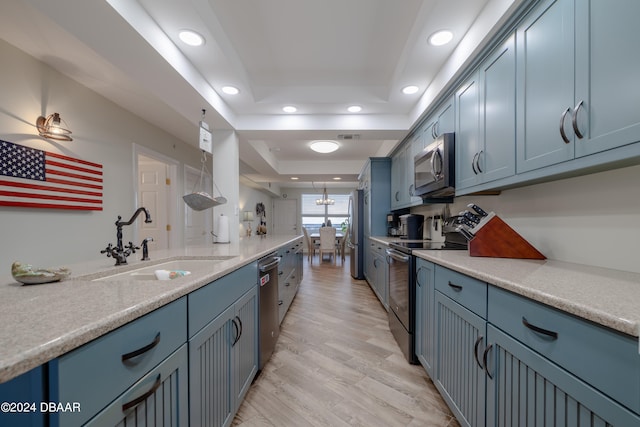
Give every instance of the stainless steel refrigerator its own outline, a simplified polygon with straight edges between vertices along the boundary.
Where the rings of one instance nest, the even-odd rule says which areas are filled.
[[[356,190],[351,193],[349,201],[349,221],[347,239],[347,245],[350,251],[350,272],[352,277],[356,279],[364,279],[364,269],[363,265],[364,255],[364,246],[363,242],[364,236],[364,226],[363,222],[364,216],[364,197],[363,190]]]

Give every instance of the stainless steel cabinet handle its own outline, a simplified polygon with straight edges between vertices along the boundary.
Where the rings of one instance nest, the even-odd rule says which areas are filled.
[[[457,285],[449,281],[448,284],[454,291],[459,292],[463,290],[463,287],[459,285]]]
[[[420,273],[422,269],[422,267],[419,267],[416,272],[416,285],[420,287],[422,287],[422,283],[421,285],[419,278],[420,280]]]
[[[564,124],[566,116],[569,112],[570,112],[571,108],[567,108],[561,115],[560,123],[559,128],[561,136],[563,140],[567,145],[571,142],[567,136],[564,130]]]
[[[236,336],[232,344],[232,346],[236,346],[235,345],[239,340],[241,338],[243,327],[241,319],[237,316],[235,316],[235,318],[231,320],[236,330]],[[237,319],[238,323],[235,323]]]
[[[541,328],[537,326],[530,324],[524,316],[522,318],[522,322],[524,326],[533,331],[538,333],[549,337],[554,340],[558,338],[558,333],[556,332]]]
[[[472,169],[475,175],[478,175],[479,172],[476,169],[476,160],[479,154],[477,151],[474,156],[472,160]]]
[[[474,345],[474,357],[476,361],[476,362],[480,368],[480,369],[484,369],[484,368],[479,359],[478,354],[478,349],[480,344],[483,340],[484,338],[483,336],[479,336]]]
[[[492,349],[493,345],[494,344],[492,344],[488,346],[483,353],[483,363],[487,376],[491,379],[493,379],[493,375],[491,374],[487,365],[488,354],[491,349]]]
[[[572,120],[572,124],[574,132],[579,139],[583,139],[585,137],[584,136],[580,131],[578,127],[577,118],[578,112],[581,107],[583,107],[584,102],[582,99],[576,106],[573,113]]]
[[[150,343],[138,349],[128,353],[124,354],[121,358],[123,363],[131,359],[141,355],[149,351],[158,345],[160,341],[160,332],[158,332],[153,341]]]
[[[122,411],[124,412],[138,405],[143,402],[148,398],[155,393],[155,391],[159,388],[162,383],[160,374],[158,374],[156,380],[151,388],[146,392],[142,395],[122,405]]]

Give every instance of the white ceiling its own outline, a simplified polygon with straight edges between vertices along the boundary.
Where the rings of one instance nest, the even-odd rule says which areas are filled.
[[[333,177],[341,176],[343,185],[352,186],[367,157],[387,155],[423,114],[424,110],[465,61],[482,46],[495,27],[520,0],[183,0],[3,0],[0,6],[0,37],[109,99],[181,139],[197,146],[198,134],[197,125],[205,108],[205,120],[214,129],[236,129],[240,139],[241,172],[255,183],[277,183],[281,186],[309,185],[309,181],[334,185]],[[205,36],[205,46],[195,48],[184,45],[177,37],[178,29],[193,29]],[[335,139],[342,147],[333,154],[316,154],[307,147],[315,139]],[[427,36],[442,28],[454,31],[454,42],[444,47],[429,46]],[[220,91],[225,84],[239,87],[240,95],[230,96]],[[410,84],[421,87],[418,93],[408,96],[401,93],[401,88]],[[283,113],[282,106],[293,105],[299,109],[295,114]],[[347,106],[362,105],[360,114],[347,113]],[[293,184],[289,177],[299,176],[298,184]]]

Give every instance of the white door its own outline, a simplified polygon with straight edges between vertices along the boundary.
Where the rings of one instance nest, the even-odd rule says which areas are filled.
[[[277,199],[273,201],[273,235],[289,235],[293,234],[296,235],[301,231],[298,226],[298,202],[294,199]]]
[[[149,245],[150,253],[155,249],[166,249],[169,245],[169,226],[167,206],[167,165],[159,161],[140,155],[138,159],[138,206],[148,208],[153,223],[145,223],[143,217],[139,217],[137,221],[138,237],[140,241],[134,243],[139,245],[143,239],[150,237],[154,239]]]
[[[211,226],[212,210],[196,211],[184,204],[185,208],[185,245],[198,245],[205,244],[212,241],[212,237],[208,232],[213,230]],[[200,191],[199,185],[200,173],[197,169],[185,165],[184,178],[185,176],[184,194],[188,194],[194,191]],[[211,177],[205,176],[203,180],[203,189],[211,194]]]

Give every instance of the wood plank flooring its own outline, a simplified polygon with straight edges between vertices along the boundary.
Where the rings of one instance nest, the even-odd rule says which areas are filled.
[[[328,261],[320,263],[317,256],[310,265],[305,256],[304,277],[297,295],[281,326],[281,333],[273,355],[250,389],[232,424],[240,427],[269,426],[279,427],[298,426],[459,426],[422,367],[407,363],[388,328],[387,313],[365,281],[352,279],[349,273],[349,257],[343,267],[340,261],[336,265]]]

